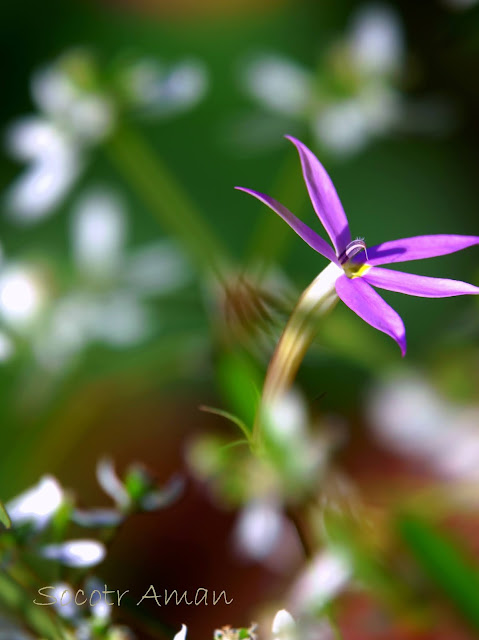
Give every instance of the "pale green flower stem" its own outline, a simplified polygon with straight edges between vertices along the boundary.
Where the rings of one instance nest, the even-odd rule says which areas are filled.
[[[286,325],[277,345],[268,367],[256,419],[253,430],[253,443],[255,447],[261,448],[261,434],[263,421],[268,419],[268,410],[278,399],[290,389],[299,367],[317,331],[318,320],[332,310],[338,300],[335,288],[336,279],[343,273],[342,268],[331,262],[313,281],[301,295]]]

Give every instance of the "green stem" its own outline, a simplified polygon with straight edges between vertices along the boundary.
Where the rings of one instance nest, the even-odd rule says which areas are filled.
[[[262,437],[261,432],[264,425],[269,419],[268,415],[271,407],[278,399],[287,392],[292,384],[299,367],[307,351],[317,332],[317,318],[331,311],[338,299],[335,289],[335,281],[342,271],[336,264],[330,263],[315,279],[302,294],[287,323],[277,345],[268,367],[266,375],[261,399],[254,426],[252,439],[255,446],[260,448]]]
[[[189,253],[201,268],[214,273],[220,279],[228,260],[227,252],[219,240],[169,171],[167,167],[158,156],[135,130],[122,126],[115,133],[106,145],[110,158],[125,178],[140,196],[150,211],[158,220],[167,232],[179,238]]]

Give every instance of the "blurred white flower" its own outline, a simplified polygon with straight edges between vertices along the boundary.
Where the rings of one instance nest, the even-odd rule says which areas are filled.
[[[397,377],[378,385],[371,390],[366,407],[368,421],[380,441],[393,450],[411,458],[427,463],[432,470],[459,479],[479,480],[479,406],[463,407],[452,404],[444,398],[423,378],[414,375]]]
[[[112,461],[108,458],[102,458],[97,465],[96,473],[98,482],[107,495],[111,497],[119,511],[124,513],[133,508],[138,508],[145,511],[150,511],[165,508],[178,499],[184,487],[184,479],[179,476],[173,476],[166,485],[159,487],[155,484],[154,478],[150,476],[148,472],[139,465],[131,465],[127,470],[124,480],[120,479],[115,469]],[[132,496],[127,490],[128,478],[135,474],[136,495]]]
[[[414,117],[412,125],[409,102],[398,89],[406,59],[404,38],[399,17],[392,8],[379,3],[361,6],[353,16],[346,33],[335,42],[321,59],[321,68],[317,71],[306,69],[280,55],[272,54],[259,54],[244,64],[240,77],[242,88],[270,113],[268,129],[274,132],[273,122],[278,121],[283,129],[294,133],[300,124],[309,126],[319,145],[332,154],[344,157],[360,152],[377,137],[413,128],[416,133],[443,133],[451,128],[451,111],[438,106],[435,101],[424,102],[421,107],[427,117]],[[266,146],[251,118],[247,127],[236,126],[235,138],[241,132],[243,145],[259,148]],[[253,130],[254,144],[248,141],[248,128]],[[434,125],[433,131],[427,116],[433,114]]]
[[[129,66],[125,73],[125,84],[133,104],[152,115],[171,115],[185,111],[193,107],[201,101],[208,89],[208,75],[205,65],[197,60],[187,60],[171,65],[165,65],[154,59],[142,59]]]
[[[79,87],[65,69],[61,58],[55,62],[37,71],[32,77],[31,88],[32,97],[38,108],[58,126],[70,134],[72,141],[92,143],[102,139],[109,134],[113,126],[114,115],[112,105],[105,95]],[[81,56],[82,52],[78,51],[70,54]]]
[[[242,84],[246,91],[260,101],[263,105],[272,110],[287,115],[300,115],[305,114],[313,95],[313,78],[311,73],[289,59],[273,54],[261,54],[246,65],[241,78]]]
[[[116,195],[110,191],[99,189],[87,192],[77,203],[74,209],[71,233],[74,257],[79,269],[84,272],[100,279],[108,279],[120,268],[122,255],[126,240],[126,218],[123,204]]]
[[[128,507],[130,504],[130,497],[122,481],[117,474],[112,460],[108,458],[103,458],[98,463],[96,467],[96,475],[98,483],[106,494],[111,497],[114,502],[118,507],[123,509]]]
[[[269,404],[268,409],[268,421],[269,429],[275,434],[275,439],[288,443],[304,437],[309,419],[304,399],[297,389],[292,389],[285,393],[281,394],[274,402]]]
[[[294,478],[295,482],[308,481],[324,467],[327,462],[331,449],[330,437],[323,429],[317,437],[312,437],[309,431],[311,421],[305,401],[297,389],[293,388],[275,398],[265,409],[267,413],[263,428],[267,438],[274,442],[276,449],[282,451],[284,474],[289,479]],[[290,487],[286,486],[286,492]]]
[[[67,583],[60,582],[53,585],[55,589],[49,595],[57,599],[53,605],[60,616],[69,619],[75,618],[78,614],[78,605],[76,605],[72,593],[74,593],[74,589]]]
[[[8,189],[6,195],[6,208],[17,221],[33,222],[50,213],[65,196],[81,172],[83,161],[72,142],[69,135],[43,117],[33,117],[21,119],[12,125],[7,132],[7,147],[13,157],[29,162],[29,166],[23,173]]]
[[[403,63],[404,51],[404,41],[402,28],[397,15],[390,7],[380,4],[373,4],[360,7],[353,18],[347,41],[351,60],[363,74],[390,74],[399,71]]]
[[[181,630],[174,636],[173,640],[186,640],[187,630],[186,624],[185,626],[183,623]]]
[[[4,321],[14,329],[28,328],[37,317],[42,308],[44,301],[44,297],[38,276],[31,267],[20,264],[7,264],[4,268],[0,268],[0,315]]]
[[[105,96],[79,87],[65,70],[61,59],[35,73],[31,83],[32,96],[40,115],[23,118],[12,124],[7,132],[7,148],[13,157],[28,162],[29,166],[7,191],[6,195],[8,212],[18,221],[26,223],[38,220],[52,213],[65,196],[82,171],[86,149],[106,137],[112,129],[114,118],[112,106]]]
[[[73,540],[57,544],[44,545],[39,551],[40,555],[48,559],[57,561],[66,566],[78,568],[86,568],[94,566],[102,562],[106,554],[106,550],[103,544],[95,540],[79,539],[81,540]]]
[[[168,241],[158,242],[127,252],[127,217],[124,203],[115,191],[97,187],[86,192],[79,200],[74,210],[70,230],[78,284],[52,306],[40,332],[35,337],[34,350],[41,365],[52,371],[59,371],[66,368],[84,348],[93,343],[100,342],[114,348],[124,348],[139,344],[162,326],[158,316],[154,318],[148,307],[148,298],[169,294],[186,285],[193,273],[182,253]]]
[[[317,555],[308,565],[293,585],[290,596],[291,605],[295,612],[304,613],[316,611],[325,605],[346,587],[352,575],[352,568],[346,557],[338,551],[326,550]]]
[[[6,504],[6,508],[13,525],[21,525],[25,523],[32,523],[36,528],[41,529],[45,527],[49,522],[61,505],[64,499],[64,494],[62,488],[53,476],[46,475],[42,477],[38,484],[19,495]]]
[[[277,612],[274,618],[272,626],[273,640],[296,640],[298,636],[294,619],[289,612],[283,609]]]
[[[273,552],[280,540],[287,522],[282,513],[279,505],[270,500],[264,499],[259,499],[250,501],[241,511],[234,531],[235,543],[240,553],[254,560],[261,561]]]

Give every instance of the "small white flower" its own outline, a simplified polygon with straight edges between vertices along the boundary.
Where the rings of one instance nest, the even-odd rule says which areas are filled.
[[[298,440],[305,437],[306,431],[306,426],[309,421],[307,410],[304,400],[300,393],[295,389],[291,389],[286,393],[282,394],[268,404],[268,415],[267,424],[269,429],[277,441],[287,444]]]
[[[103,458],[98,463],[96,469],[96,475],[98,483],[106,494],[110,496],[118,507],[123,508],[128,507],[130,503],[130,497],[123,483],[117,474],[112,460],[108,458]]]
[[[78,614],[78,607],[75,603],[73,594],[74,590],[71,586],[66,583],[61,582],[54,585],[54,591],[49,595],[57,599],[53,606],[61,617],[68,619],[75,618]]]
[[[401,454],[426,463],[435,471],[452,478],[476,480],[479,476],[479,406],[466,407],[456,406],[444,399],[424,378],[415,375],[397,377],[382,383],[372,390],[367,405],[367,414],[373,430],[382,443]]]
[[[31,90],[41,115],[24,118],[12,124],[7,134],[7,147],[12,155],[30,163],[23,174],[11,185],[6,194],[8,212],[18,221],[26,223],[36,221],[50,214],[65,196],[82,171],[85,152],[90,146],[105,138],[113,127],[114,114],[111,106],[105,96],[80,89],[62,67],[61,60],[33,74]]]
[[[317,609],[325,605],[347,585],[352,575],[352,568],[346,557],[340,553],[329,550],[317,555],[310,563],[293,586],[291,600],[294,609],[301,612],[306,612]]]
[[[187,630],[186,624],[185,626],[183,623],[181,630],[174,636],[173,640],[186,640]]]
[[[39,529],[44,528],[48,523],[61,505],[64,498],[63,490],[55,478],[51,476],[44,476],[38,484],[18,496],[9,502],[6,506],[7,511],[11,520],[14,525],[21,525],[25,523],[31,522]]]
[[[96,278],[107,278],[116,272],[120,265],[126,238],[126,221],[124,207],[118,197],[112,192],[98,189],[90,191],[81,198],[74,210],[72,226],[72,236],[74,256],[80,270]]]
[[[235,528],[235,540],[240,552],[246,556],[258,561],[266,558],[274,549],[278,543],[285,526],[286,522],[277,504],[270,500],[265,499],[251,500],[241,512]]]
[[[152,115],[167,116],[182,112],[195,106],[204,96],[208,87],[208,77],[206,68],[199,60],[186,60],[171,66],[166,66],[154,59],[143,59],[130,66],[125,75],[127,88],[135,104]]]
[[[293,640],[297,639],[296,626],[294,619],[289,612],[283,609],[278,611],[275,616],[272,626],[273,640]]]
[[[46,545],[40,549],[40,555],[48,559],[55,560],[69,567],[82,568],[86,568],[94,566],[102,562],[106,554],[106,550],[103,544],[94,540],[80,539],[78,540],[73,540],[62,543]]]
[[[12,264],[0,270],[0,315],[4,321],[15,329],[21,329],[29,327],[38,316],[43,306],[44,296],[39,280],[32,268],[21,264]]]
[[[259,56],[248,64],[243,75],[242,82],[247,92],[257,99],[268,108],[288,116],[304,114],[312,98],[312,85],[313,79],[311,74],[296,63],[278,55],[270,54]]]
[[[391,8],[380,4],[372,4],[361,7],[354,17],[349,37],[349,45],[352,64],[356,65],[363,74],[389,74],[398,70],[403,63],[404,47],[402,29],[397,15]]]

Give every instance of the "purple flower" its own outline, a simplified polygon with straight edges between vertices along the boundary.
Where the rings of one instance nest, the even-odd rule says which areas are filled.
[[[269,196],[246,188],[236,187],[257,198],[282,217],[304,241],[338,267],[335,285],[337,296],[360,317],[372,326],[392,337],[398,344],[404,357],[406,350],[405,328],[401,318],[372,287],[423,297],[438,298],[469,294],[479,294],[479,287],[459,281],[415,275],[384,268],[378,266],[445,255],[479,244],[479,237],[458,235],[434,235],[420,236],[390,241],[368,248],[362,239],[352,240],[347,218],[330,177],[314,154],[300,141],[290,136],[286,136],[297,148],[301,161],[303,174],[313,207],[330,238],[334,248],[281,204]]]

